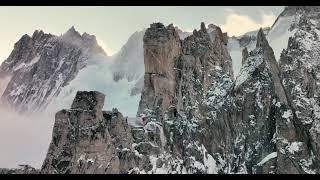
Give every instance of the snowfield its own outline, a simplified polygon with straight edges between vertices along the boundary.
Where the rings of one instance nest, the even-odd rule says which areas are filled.
[[[70,108],[77,91],[98,91],[106,95],[104,107],[103,110],[112,110],[112,108],[117,108],[124,116],[135,117],[137,112],[139,101],[140,101],[141,93],[134,96],[130,96],[130,90],[135,86],[136,81],[130,81],[130,82],[126,79],[122,79],[117,82],[114,81],[112,72],[110,68],[112,64],[112,61],[103,56],[101,57],[98,56],[94,58],[89,60],[87,65],[78,74],[75,79],[70,82],[70,84],[62,88],[61,92],[59,94],[52,102],[49,106],[47,111],[58,111],[62,109],[66,109]]]

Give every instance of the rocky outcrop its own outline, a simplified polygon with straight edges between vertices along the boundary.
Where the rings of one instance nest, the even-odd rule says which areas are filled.
[[[128,80],[130,82],[136,82],[130,93],[131,96],[139,95],[140,96],[142,92],[143,88],[145,70],[144,61],[144,56],[143,39],[146,29],[143,30],[135,32],[131,35],[126,43],[117,54],[112,57],[114,62],[111,68],[113,75],[113,80],[118,81],[124,79]],[[179,35],[180,39],[183,39],[192,34],[191,32],[185,32],[180,29],[176,26],[174,27],[176,31]]]
[[[7,59],[2,64],[0,68],[0,73],[2,77],[11,77],[1,97],[1,102],[19,112],[31,112],[45,109],[52,99],[59,94],[61,88],[67,85],[87,63],[87,60],[98,54],[104,56],[106,55],[102,49],[97,43],[95,36],[85,33],[81,36],[73,27],[61,36],[56,36],[51,34],[47,34],[42,31],[35,31],[32,36],[24,35],[15,45],[13,50]]]
[[[117,173],[119,172],[118,168],[114,168],[119,164],[119,159],[113,155],[115,155],[116,150],[111,141],[111,137],[107,130],[105,121],[103,117],[102,108],[104,101],[104,95],[97,92],[78,92],[70,110],[63,110],[57,113],[55,117],[56,119],[51,143],[48,152],[48,154],[43,165],[41,172],[44,173]]]
[[[277,134],[282,134],[283,124],[278,124],[283,121],[281,114],[288,109],[286,95],[280,82],[279,73],[279,69],[272,50],[267,41],[261,28],[257,36],[256,48],[246,57],[244,56],[244,63],[236,80],[233,92],[233,104],[229,111],[233,113],[232,118],[232,127],[240,127],[233,129],[234,138],[234,154],[233,167],[232,171],[236,173],[276,173],[277,169],[276,161],[277,153],[276,141],[274,139]]]
[[[283,172],[296,173],[319,173],[319,162],[320,158],[319,143],[319,98],[319,64],[318,60],[320,47],[319,36],[319,30],[317,22],[319,22],[319,16],[315,16],[315,14],[319,14],[319,7],[294,7],[299,10],[296,14],[300,14],[295,23],[291,26],[295,32],[293,37],[289,38],[287,49],[283,51],[279,62],[281,71],[281,76],[283,85],[287,94],[288,100],[292,109],[290,119],[296,132],[296,136],[285,137],[282,139],[284,146],[282,151],[284,151],[294,144],[296,145],[296,151],[282,153],[282,156],[291,160],[291,170],[282,169]],[[289,10],[293,8],[288,8]]]
[[[19,165],[19,168],[14,168],[10,169],[4,168],[0,168],[0,174],[40,174],[40,170],[34,168],[29,165]]]
[[[166,145],[163,152],[169,152],[177,161],[181,161],[184,165],[185,171],[191,173],[200,173],[217,172],[219,168],[213,169],[216,165],[212,156],[213,153],[221,152],[221,144],[225,139],[220,139],[216,142],[211,138],[220,133],[211,131],[207,119],[207,109],[206,100],[216,89],[212,88],[223,80],[219,88],[229,87],[232,81],[233,76],[231,59],[227,50],[225,37],[218,26],[211,26],[209,33],[203,22],[199,31],[195,30],[192,35],[181,41],[171,25],[165,27],[161,24],[157,23],[152,25],[147,30],[144,39],[146,72],[144,90],[141,98],[138,115],[142,113],[149,119],[149,123],[158,123],[162,124]],[[227,126],[224,122],[215,122],[223,127]],[[198,162],[202,166],[195,166]],[[224,132],[219,135],[225,138],[223,134]],[[216,101],[213,97],[211,101]],[[165,51],[161,48],[167,48]],[[210,160],[212,164],[207,163]]]
[[[248,32],[240,36],[235,37],[227,37],[228,40],[233,41],[234,41],[233,44],[228,45],[229,52],[235,50],[235,48],[243,48],[247,47],[250,50],[252,50],[256,47],[254,46],[257,40],[257,36],[259,29],[256,29],[258,30]],[[270,32],[270,27],[264,27],[263,30],[264,34],[268,34],[269,30]],[[239,46],[233,47],[231,47],[235,45],[234,43],[235,43]],[[235,59],[234,59],[235,61],[237,60]]]
[[[98,92],[78,92],[70,110],[63,110],[57,113],[52,137],[52,141],[49,148],[48,153],[41,170],[41,173],[121,173],[125,168],[127,171],[127,164],[123,162],[126,157],[126,152],[130,150],[133,142],[130,129],[121,114],[115,109],[109,112],[102,112],[105,95]]]
[[[249,56],[249,54],[247,48],[245,47],[242,51],[242,66],[245,62],[245,61]]]
[[[111,173],[149,173],[156,172],[156,167],[169,166],[171,161],[167,161],[171,156],[164,157],[163,153],[161,159],[157,160],[157,155],[164,152],[162,148],[164,145],[163,133],[160,125],[155,123],[149,123],[146,127],[132,129],[128,125],[127,118],[126,120],[116,108],[111,111],[102,111],[103,104],[105,96],[98,92],[78,92],[70,109],[61,111],[56,114],[56,119],[53,130],[52,141],[48,150],[47,156],[42,166],[41,173],[46,174],[52,174],[79,173],[83,174],[104,173],[110,174]],[[179,166],[174,168],[178,170]]]
[[[139,106],[138,115],[142,113],[146,109],[150,109],[157,106],[157,112],[161,117],[168,106],[169,107],[173,101],[175,96],[176,80],[176,70],[174,70],[176,60],[179,58],[181,51],[181,45],[179,36],[174,27],[170,25],[166,28],[163,24],[159,23],[155,23],[145,32],[144,39],[144,61],[145,67],[144,88],[141,96],[141,100]]]
[[[283,68],[288,68],[289,59],[291,64],[293,59],[289,54],[300,52],[296,50],[285,51],[288,55],[283,54],[282,58],[287,64],[278,65],[273,52],[262,29],[257,34],[256,48],[249,53],[244,49],[243,64],[240,72],[235,81],[230,67],[231,61],[225,46],[222,33],[218,28],[210,36],[203,23],[199,31],[194,31],[192,35],[181,41],[181,47],[174,45],[172,51],[181,53],[173,59],[158,59],[158,57],[165,57],[169,54],[164,51],[157,52],[157,56],[153,56],[147,48],[154,49],[145,45],[146,61],[151,61],[159,60],[154,67],[148,68],[159,74],[163,71],[159,69],[161,61],[175,61],[174,65],[166,66],[169,73],[176,74],[175,78],[167,78],[173,76],[163,76],[166,81],[160,85],[146,74],[146,79],[151,79],[150,84],[146,83],[140,104],[139,113],[143,113],[148,118],[149,122],[162,124],[166,145],[161,153],[170,152],[173,158],[183,162],[186,173],[310,173],[316,173],[318,169],[317,164],[317,142],[318,134],[317,105],[301,106],[305,102],[316,102],[308,99],[307,95],[312,95],[315,101],[317,90],[315,84],[317,80],[309,76],[316,77],[308,74],[291,76],[282,73]],[[166,28],[155,23],[147,31],[163,34],[170,32],[170,25]],[[299,84],[288,86],[285,82],[294,83],[296,78],[302,80],[300,85],[305,92],[297,94],[292,94]],[[295,63],[302,67],[295,73],[301,73],[303,69],[317,66],[301,66],[304,63]],[[163,41],[171,46],[177,43],[172,39]],[[287,48],[301,48],[295,42]],[[157,35],[146,37],[149,43]],[[165,91],[161,88],[173,89],[175,85],[175,91]],[[164,102],[157,100],[162,98],[170,99]],[[152,41],[157,43],[160,47],[164,46],[158,41]],[[309,107],[315,111],[307,111],[306,107]],[[316,73],[315,69],[307,72]],[[308,119],[313,121],[306,125]],[[319,52],[312,49],[313,54]],[[146,67],[152,64],[147,62]],[[307,97],[301,97],[304,93]]]

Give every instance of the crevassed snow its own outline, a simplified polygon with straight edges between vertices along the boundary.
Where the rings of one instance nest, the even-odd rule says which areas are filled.
[[[258,163],[257,165],[260,166],[269,161],[269,160],[277,157],[277,152],[273,152],[269,154]]]
[[[140,99],[141,95],[130,96],[130,91],[134,86],[136,82],[134,81],[128,82],[128,79],[123,79],[116,82],[113,79],[113,75],[110,69],[111,63],[108,59],[100,59],[103,57],[96,57],[90,60],[86,67],[81,70],[80,71],[74,80],[71,81],[70,84],[62,88],[61,92],[59,93],[58,97],[54,98],[48,109],[52,111],[55,111],[63,109],[69,109],[75,96],[77,91],[98,91],[104,93],[106,96],[104,105],[103,110],[110,110],[113,108],[117,108],[124,116],[135,117]]]

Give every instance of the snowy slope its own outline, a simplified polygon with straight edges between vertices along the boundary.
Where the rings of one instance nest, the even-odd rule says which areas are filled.
[[[9,76],[5,76],[7,77],[0,77],[0,97],[1,97],[3,93],[5,90],[5,89],[10,81],[11,79],[11,77]]]
[[[75,96],[77,91],[99,91],[105,94],[106,98],[104,108],[106,110],[110,110],[113,108],[118,108],[118,110],[122,112],[124,116],[135,117],[137,111],[138,105],[140,98],[140,93],[135,96],[130,96],[131,90],[135,86],[136,80],[129,81],[126,79],[122,79],[118,81],[113,81],[113,73],[110,67],[113,65],[106,57],[100,56],[102,57],[97,56],[89,60],[89,62],[85,68],[79,71],[79,72],[75,79],[71,81],[69,85],[63,88],[59,94],[53,101],[48,108],[48,111],[57,111],[66,108],[70,107]]]
[[[279,61],[280,57],[280,55],[283,49],[286,49],[288,42],[289,37],[293,36],[296,30],[290,31],[290,27],[294,22],[295,18],[294,16],[290,16],[288,17],[279,17],[278,19],[272,27],[268,34],[267,33],[267,38],[270,43],[270,46],[273,48],[275,56],[277,61]]]

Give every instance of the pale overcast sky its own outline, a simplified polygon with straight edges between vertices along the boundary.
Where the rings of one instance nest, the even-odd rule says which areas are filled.
[[[280,6],[269,6],[265,7],[261,6],[234,6],[198,6],[194,7],[190,6],[140,6],[129,7],[123,6],[102,6],[98,7],[90,6],[76,6],[72,7],[54,6],[49,7],[43,6],[31,7],[33,6],[19,7],[6,7],[2,6],[0,9],[0,62],[7,58],[12,49],[14,44],[22,35],[27,34],[31,35],[37,29],[49,33],[59,35],[65,32],[73,25],[81,33],[85,32],[96,35],[97,39],[101,46],[111,55],[118,51],[125,43],[131,34],[137,31],[147,27],[154,22],[161,22],[167,25],[171,23],[178,26],[185,31],[191,31],[200,27],[200,22],[205,22],[207,25],[212,23],[220,26],[224,32],[228,32],[229,35],[240,35],[246,32],[257,29],[261,27],[271,26],[284,7]]]

